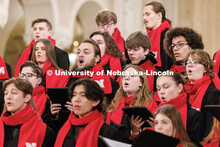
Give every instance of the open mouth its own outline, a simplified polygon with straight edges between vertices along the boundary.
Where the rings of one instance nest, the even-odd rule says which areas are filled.
[[[161,97],[161,100],[163,103],[166,102],[166,101],[165,97]]]

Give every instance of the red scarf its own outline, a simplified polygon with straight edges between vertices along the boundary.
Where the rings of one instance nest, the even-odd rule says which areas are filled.
[[[181,74],[181,73],[185,73],[185,70],[184,65],[177,65],[175,64],[168,70],[172,71],[177,72]]]
[[[117,108],[118,109],[116,109],[112,112],[107,112],[106,123],[109,124],[110,124],[111,119],[113,122],[117,124],[121,124],[122,117],[124,112],[123,112],[122,108],[126,107],[127,106],[133,107],[131,106],[133,106],[135,102],[134,99],[135,101],[135,96],[132,96],[128,97],[122,97]]]
[[[117,108],[118,109],[116,109],[112,112],[107,112],[106,123],[109,124],[110,124],[111,120],[115,123],[117,124],[121,124],[122,117],[124,112],[123,112],[122,108],[127,107],[133,107],[135,103],[135,96],[132,96],[128,97],[122,97]],[[148,105],[147,108],[149,111],[153,112],[157,105],[155,101],[153,100],[151,100]],[[144,102],[142,106],[145,106],[145,102]]]
[[[153,91],[154,83],[154,75],[151,75],[151,72],[152,74],[155,70],[155,65],[149,60],[147,60],[147,61],[140,65],[138,66],[140,67],[147,73],[149,74],[146,74],[148,81],[148,85],[149,91]]]
[[[66,81],[67,80],[64,80],[69,78],[69,75],[63,74],[61,76],[61,72],[63,72],[62,70],[53,68],[51,65],[51,64],[48,60],[44,65],[42,69],[43,71],[43,75],[47,74],[46,75],[46,88],[51,87],[65,87],[67,83],[63,82],[62,80]]]
[[[20,56],[17,63],[15,71],[14,77],[18,77],[18,76],[20,72],[20,66],[27,61],[29,61],[29,58],[30,56],[35,43],[35,40],[33,39],[26,50],[24,50],[24,51]],[[56,41],[50,37],[48,39],[52,42],[53,46],[54,47],[55,47]]]
[[[118,28],[115,28],[115,31],[113,35],[112,36],[112,37],[117,45],[118,45],[119,48],[122,53],[125,54],[125,46],[124,48],[125,44],[124,46],[124,40],[121,35],[120,30],[119,32]]]
[[[37,114],[36,112],[30,104],[27,104],[27,106],[18,112],[17,111],[14,115],[8,116],[6,115],[10,112],[7,111],[3,113],[0,119],[0,137],[0,147],[3,147],[4,143],[4,124],[6,124],[8,126],[13,126],[22,125],[20,130],[18,143],[18,147],[23,147],[27,146],[24,144],[28,143],[33,144],[31,143],[36,143],[36,147],[41,147],[43,143],[45,137],[46,131],[46,124],[43,123],[41,119]]]
[[[55,143],[55,147],[61,147],[65,139],[65,138],[71,127],[71,125],[75,126],[79,126],[86,125],[86,126],[82,132],[78,135],[76,142],[76,147],[97,147],[98,145],[98,137],[100,130],[104,123],[104,117],[101,112],[97,111],[99,110],[94,110],[94,111],[84,117],[80,118],[77,118],[73,112],[70,115],[67,121],[61,129],[57,137],[57,139]]]
[[[112,56],[108,54],[104,54],[101,58],[101,62],[99,63],[101,66],[105,66],[108,62],[109,64],[110,70],[112,70],[112,72],[117,72],[117,71],[121,72],[122,70],[120,58],[117,58]],[[112,74],[108,75],[108,76],[114,79],[115,77],[115,75],[113,74]]]
[[[154,30],[151,30],[147,29],[147,34],[150,36],[151,40],[151,52],[153,52],[156,56],[157,61],[158,63],[157,62],[156,66],[161,67],[161,60],[160,49],[161,33],[166,29],[171,29],[171,27],[169,23],[167,22],[169,21],[166,21],[162,22],[160,26]]]
[[[0,77],[1,81],[3,79],[9,79],[8,71],[7,70],[6,65],[3,58],[0,56]]]
[[[80,79],[83,78],[87,78],[91,77],[91,80],[96,81],[104,91],[106,95],[107,94],[111,94],[112,92],[112,88],[110,79],[104,72],[104,70],[102,66],[98,64],[94,66],[90,71],[95,73],[93,74],[92,78],[90,75],[83,75],[73,76],[74,79],[75,77]],[[99,74],[100,73],[102,74]]]
[[[48,96],[49,95],[45,94],[45,90],[43,86],[38,86],[40,87],[35,87],[33,90],[33,92],[32,96],[37,110],[40,115],[41,117],[43,113],[44,113],[45,109]]]
[[[214,60],[214,70],[217,75],[220,74],[218,73],[220,69],[219,70],[220,66],[220,48],[215,55]]]
[[[186,130],[187,122],[187,94],[184,92],[183,92],[176,97],[167,102],[163,103],[160,103],[157,108],[158,108],[164,105],[169,104],[175,106],[179,111],[182,117],[183,123]]]
[[[202,78],[198,80],[194,83],[190,83],[190,81],[187,82],[184,87],[185,87],[186,93],[190,94],[189,95],[189,101],[188,99],[189,103],[193,106],[191,107],[201,112],[201,106],[203,99],[204,96],[208,88],[211,83],[211,79],[209,75],[205,74]]]

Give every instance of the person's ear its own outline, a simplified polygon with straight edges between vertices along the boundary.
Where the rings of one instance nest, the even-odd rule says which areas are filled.
[[[159,12],[157,14],[159,20],[162,20],[162,14],[163,13]]]
[[[183,89],[183,84],[179,84],[178,87],[178,91],[177,92],[178,94],[182,93]]]
[[[31,99],[32,95],[31,94],[27,94],[24,98],[24,100],[27,104]]]
[[[151,50],[147,49],[144,51],[144,55],[146,56],[150,51]]]
[[[95,107],[100,103],[100,100],[96,100],[98,101],[92,101],[92,106]]]
[[[38,77],[37,80],[37,85],[40,85],[42,81],[42,78]]]
[[[47,31],[49,32],[49,36],[51,36],[53,32],[52,30]]]
[[[100,57],[101,56],[97,55],[95,57],[95,63],[98,63],[100,61]]]

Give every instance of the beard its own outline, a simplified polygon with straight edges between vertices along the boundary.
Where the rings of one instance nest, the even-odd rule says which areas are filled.
[[[95,58],[93,58],[90,62],[83,67],[81,68],[78,67],[77,63],[72,67],[71,71],[79,71],[90,70],[96,65],[95,60]]]

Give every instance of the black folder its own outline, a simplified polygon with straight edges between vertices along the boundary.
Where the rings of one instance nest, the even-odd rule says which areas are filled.
[[[216,120],[217,118],[220,122],[220,105],[205,105],[205,107],[215,118],[216,116]]]
[[[179,140],[175,138],[159,133],[155,132],[156,131],[148,130],[148,129],[144,131],[139,134],[139,135],[134,142],[133,141],[132,147],[175,147],[179,144]]]
[[[61,104],[61,108],[64,109],[68,109],[65,106],[66,102],[69,101],[70,101],[68,94],[68,88],[66,87],[49,87],[46,92],[48,95],[53,104]]]
[[[141,126],[142,128],[147,127],[151,127],[146,121],[147,119],[148,121],[150,117],[153,117],[152,113],[145,107],[142,106],[138,107],[126,107],[122,109],[126,115],[127,114],[130,118],[133,114],[135,119],[137,116],[142,117],[142,120],[145,120],[145,123]]]

